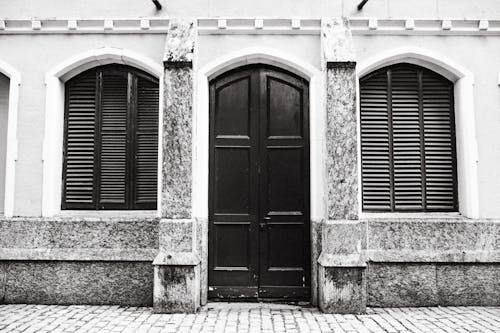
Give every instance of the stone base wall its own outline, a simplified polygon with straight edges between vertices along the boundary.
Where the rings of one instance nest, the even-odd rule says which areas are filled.
[[[0,220],[0,303],[76,304],[103,304],[145,306],[151,306],[153,297],[153,267],[152,262],[158,252],[159,228],[159,219],[140,217],[108,218],[93,218],[62,217],[53,219],[33,218],[17,218]]]
[[[446,263],[370,263],[367,269],[367,278],[368,306],[377,307],[400,307],[433,306],[500,306],[500,264],[482,264],[468,263],[464,264],[456,263],[452,264]]]
[[[153,294],[153,267],[151,262],[93,262],[71,261],[0,261],[0,303],[67,304],[114,305],[145,306],[151,306]]]

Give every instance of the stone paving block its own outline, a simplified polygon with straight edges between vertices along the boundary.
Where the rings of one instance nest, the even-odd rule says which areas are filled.
[[[225,333],[236,332],[241,333],[262,332],[355,332],[359,333],[394,332],[428,333],[493,332],[500,332],[500,307],[379,308],[368,308],[365,315],[322,314],[315,308],[276,304],[210,303],[195,314],[158,315],[152,313],[152,309],[147,307],[85,306],[78,307],[26,305],[0,305],[0,331],[5,332],[171,332],[179,333],[188,332],[198,333],[207,332]]]

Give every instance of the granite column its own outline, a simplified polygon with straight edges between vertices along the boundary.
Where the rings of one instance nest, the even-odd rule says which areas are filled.
[[[167,37],[164,60],[164,101],[162,117],[162,155],[161,214],[159,242],[159,253],[153,262],[154,270],[154,293],[153,302],[154,312],[159,313],[194,312],[200,307],[200,259],[197,249],[197,232],[196,223],[192,216],[191,198],[192,194],[192,141],[193,69],[192,63],[195,35],[195,23],[190,21],[171,20]]]
[[[363,255],[366,244],[364,226],[358,219],[358,183],[357,140],[356,77],[354,55],[352,47],[352,38],[346,19],[325,19],[322,23],[322,43],[324,66],[326,75],[326,164],[327,218],[321,228],[321,253],[318,260],[318,305],[323,312],[346,313],[357,313],[364,312],[366,307],[366,288],[365,269],[366,265]]]

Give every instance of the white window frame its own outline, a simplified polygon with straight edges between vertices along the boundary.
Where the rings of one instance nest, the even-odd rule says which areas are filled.
[[[418,65],[434,71],[445,77],[454,84],[454,109],[455,115],[457,160],[458,200],[459,211],[461,215],[471,218],[479,218],[478,170],[477,166],[478,160],[478,150],[476,134],[474,103],[474,75],[464,67],[450,59],[436,52],[417,47],[403,47],[388,50],[362,61],[357,64],[358,100],[357,106],[358,112],[358,126],[360,113],[359,92],[359,79],[367,74],[383,67],[399,63],[409,63]],[[400,217],[402,213],[363,213],[361,191],[359,191],[359,209],[360,217],[386,217],[391,216]],[[359,188],[361,188],[361,176],[360,138],[358,138],[358,148]],[[418,213],[417,216],[430,215],[442,216],[442,214],[424,213]],[[408,213],[413,216],[416,214]],[[360,132],[358,128],[358,137]]]
[[[64,124],[65,82],[86,70],[94,67],[109,64],[124,64],[140,69],[159,79],[159,103],[158,168],[158,195],[157,216],[160,212],[161,180],[162,138],[163,73],[163,66],[144,56],[131,51],[119,48],[106,47],[88,51],[70,58],[57,65],[45,75],[46,93],[45,122],[45,134],[43,144],[43,152],[42,156],[43,164],[42,216],[47,217],[61,214],[62,182],[63,147]],[[72,212],[64,211],[64,216]],[[118,215],[123,212],[115,211]],[[106,211],[104,215],[110,215]]]
[[[17,156],[17,150],[18,146],[17,139],[17,125],[18,113],[19,97],[21,81],[21,74],[15,68],[4,61],[0,60],[0,73],[1,73],[9,78],[9,92],[8,113],[7,136],[6,157],[5,182],[4,217],[12,217],[14,213],[15,185],[15,176]]]

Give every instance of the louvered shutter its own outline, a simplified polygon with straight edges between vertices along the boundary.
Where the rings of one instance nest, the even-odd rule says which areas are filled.
[[[96,135],[95,131],[96,121],[96,72],[89,72],[67,83],[66,100],[65,131],[66,131],[64,148],[63,185],[63,209],[93,209],[95,204],[94,185],[95,147],[94,143]]]
[[[135,164],[135,203],[137,207],[142,207],[145,209],[152,209],[156,208],[157,196],[158,143],[158,120],[159,88],[157,83],[145,78],[139,76],[137,80],[137,101],[135,143],[136,141]]]
[[[109,65],[99,67],[85,72],[70,80],[66,85],[65,139],[63,174],[63,209],[155,209],[157,200],[158,120],[158,104],[159,94],[158,81],[146,74],[121,65]]]
[[[101,118],[100,155],[100,175],[99,190],[100,198],[99,203],[103,209],[118,208],[126,204],[127,196],[127,133],[128,95],[128,77],[127,72],[109,71],[103,71],[101,81],[101,106],[100,110]]]
[[[363,210],[368,211],[457,211],[455,141],[452,96],[452,84],[438,74],[417,66],[406,64],[401,64],[385,68],[363,78],[360,83],[361,134]]]
[[[388,82],[386,72],[380,72],[370,77],[370,79],[364,81],[360,86],[361,128],[362,174],[362,182],[363,208],[367,210],[391,210],[391,163],[392,155],[391,142],[390,117],[388,113],[389,108],[388,93]]]
[[[422,77],[423,89],[422,94],[425,146],[426,191],[427,210],[457,210],[456,175],[456,157],[454,117],[453,104],[453,88],[448,81],[435,75],[428,71],[423,71]]]

